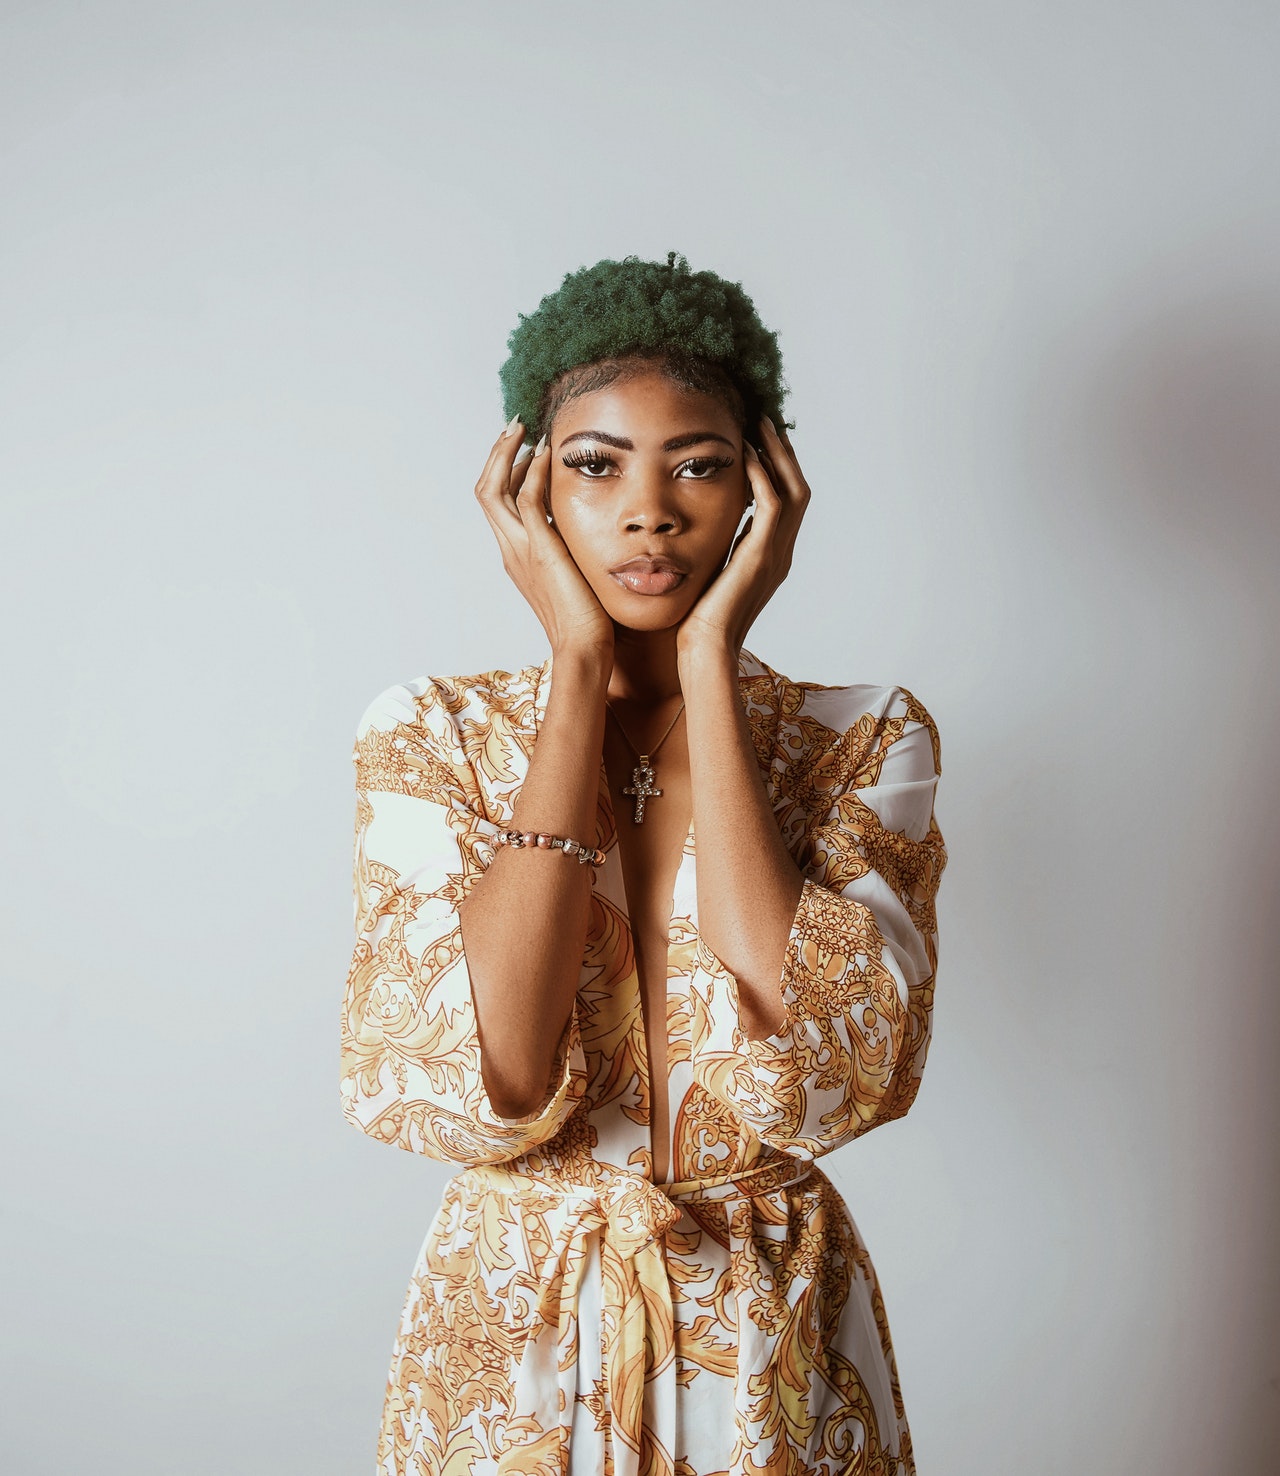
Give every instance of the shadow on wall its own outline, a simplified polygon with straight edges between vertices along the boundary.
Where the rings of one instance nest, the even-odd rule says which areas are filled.
[[[1276,555],[1280,552],[1280,311],[1238,299],[1218,304],[1206,300],[1174,307],[1121,342],[1113,362],[1101,366],[1091,420],[1134,495],[1124,507],[1141,539],[1171,540],[1194,549],[1201,558],[1213,558],[1231,577],[1253,579],[1274,608],[1280,605]]]
[[[1101,313],[1057,384],[1053,403],[1032,406],[1033,437],[1046,431],[1069,472],[1071,497],[1054,499],[1060,538],[1086,537],[1110,580],[1115,614],[1112,693],[1126,725],[1103,739],[1139,790],[1152,754],[1162,792],[1147,795],[1154,811],[1175,815],[1163,837],[1171,855],[1149,857],[1169,882],[1166,939],[1155,939],[1147,971],[1159,967],[1160,945],[1178,950],[1148,1000],[1177,1023],[1154,1038],[1171,1055],[1169,1104],[1182,1100],[1190,1140],[1177,1139],[1170,1209],[1187,1211],[1196,1227],[1184,1244],[1220,1296],[1199,1326],[1195,1296],[1183,1305],[1188,1351],[1165,1355],[1182,1380],[1193,1365],[1218,1403],[1212,1450],[1217,1469],[1264,1469],[1274,1453],[1280,1415],[1276,1330],[1280,1325],[1280,1285],[1274,1248],[1280,1237],[1280,1070],[1280,771],[1280,309],[1273,286],[1217,293],[1209,283],[1180,296],[1165,285],[1163,303],[1151,293],[1107,344]],[[1145,628],[1148,643],[1127,663],[1126,637]],[[1143,693],[1140,659],[1158,674]],[[1130,1049],[1153,1048],[1145,1025]],[[1161,831],[1141,839],[1159,845]]]

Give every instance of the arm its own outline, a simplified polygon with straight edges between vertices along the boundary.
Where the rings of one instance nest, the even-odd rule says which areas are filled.
[[[783,723],[786,737],[808,728],[810,745],[787,782],[803,795],[808,818],[798,845],[803,862],[803,885],[780,964],[781,1023],[763,1039],[744,1029],[737,982],[722,961],[705,949],[694,988],[700,1002],[692,1056],[697,1078],[772,1146],[800,1157],[814,1157],[906,1112],[917,1093],[929,1041],[937,951],[935,900],[947,853],[933,811],[940,766],[937,729],[921,703],[901,688],[846,688],[806,694],[806,708]]]
[[[486,683],[461,686],[427,679],[389,689],[371,705],[359,725],[355,752],[357,799],[354,881],[356,939],[344,995],[341,1068],[343,1110],[350,1121],[378,1140],[457,1163],[498,1162],[514,1157],[553,1136],[569,1117],[586,1084],[573,1010],[555,1044],[544,1090],[530,1112],[510,1116],[507,1102],[491,1100],[484,1077],[473,991],[459,920],[461,906],[493,861],[493,811],[466,751],[479,733],[485,755],[506,762],[501,714]]]
[[[789,572],[793,548],[811,494],[790,447],[766,416],[761,423],[761,444],[769,465],[744,441],[745,458],[755,509],[725,566],[684,620],[676,639],[681,683],[685,695],[695,834],[698,845],[697,890],[700,934],[735,977],[742,1028],[750,1038],[767,1036],[782,1023],[781,963],[804,880],[786,848],[771,807],[738,691],[738,656],[751,624]]]
[[[794,543],[811,494],[789,441],[763,420],[760,457],[746,448],[755,511],[724,569],[683,622],[678,638],[682,686],[686,690],[697,843],[700,962],[693,1061],[699,1079],[768,1143],[809,1157],[906,1110],[916,1090],[928,1037],[936,940],[932,903],[946,854],[931,812],[939,769],[937,734],[929,716],[909,694],[890,688],[888,708],[879,715],[831,710],[832,696],[813,699],[821,710],[790,731],[781,762],[794,767],[800,753],[811,767],[802,785],[812,827],[793,862],[768,797],[737,690],[736,659],[750,625],[789,571]],[[825,731],[830,750],[811,751]]]
[[[533,1112],[545,1098],[555,1054],[571,1011],[579,980],[589,916],[593,869],[568,858],[559,850],[498,848],[490,868],[459,910],[478,1022],[485,1085],[495,1106],[512,1117]],[[595,831],[608,669],[598,658],[568,652],[553,658],[551,688],[546,712],[513,813],[515,828],[570,836],[590,845]]]
[[[681,686],[684,691],[693,798],[693,822],[697,845],[697,903],[700,935],[736,979],[738,1006],[743,1032],[750,1038],[764,1038],[779,1028],[784,1019],[781,965],[805,879],[788,852],[771,807],[739,693],[738,656],[730,646],[702,644],[680,659]]]
[[[613,626],[561,541],[547,526],[544,510],[550,459],[544,437],[532,456],[516,465],[524,430],[514,421],[495,444],[475,492],[496,536],[506,571],[535,612],[552,645],[553,667],[549,704],[513,814],[517,828],[567,836],[590,845],[594,838],[607,687],[613,659]],[[572,1007],[580,975],[590,908],[592,869],[572,861],[561,851],[500,849],[482,883],[466,903],[462,924],[480,1033],[484,1078],[495,1102],[512,1115],[532,1114],[545,1098],[556,1052]]]
[[[484,845],[493,832],[464,740],[444,695],[427,682],[424,690],[392,689],[365,715],[357,744],[356,947],[347,984],[343,1023],[343,1100],[347,1117],[372,1135],[438,1157],[465,1162],[493,1162],[515,1157],[558,1132],[583,1092],[585,1080],[573,1006],[586,937],[593,873],[557,851]],[[494,445],[474,490],[499,542],[504,568],[532,606],[552,644],[553,672],[547,712],[510,818],[519,827],[592,841],[613,639],[611,622],[543,515],[549,458],[543,448],[516,466],[522,430],[514,421]]]

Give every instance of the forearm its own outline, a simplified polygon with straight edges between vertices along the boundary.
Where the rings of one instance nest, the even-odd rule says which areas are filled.
[[[780,983],[786,945],[804,881],[786,849],[772,812],[739,693],[737,653],[730,647],[703,646],[680,656],[681,686],[686,695],[686,719],[691,771],[693,820],[697,849],[697,897],[700,934],[737,980],[742,1024],[749,1037],[762,1038],[778,1028],[784,1017]]]
[[[459,910],[481,1044],[482,1072],[491,1101],[502,1115],[517,1117],[535,1110],[545,1095],[557,1046],[569,1017],[579,978],[590,909],[592,868],[561,851],[527,847],[518,851],[503,846]],[[514,828],[568,836],[591,845],[595,832],[609,659],[566,652],[555,656],[546,711],[514,809]]]

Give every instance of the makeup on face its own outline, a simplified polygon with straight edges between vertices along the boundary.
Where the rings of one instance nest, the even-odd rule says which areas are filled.
[[[552,430],[552,478],[549,489],[557,526],[579,566],[619,624],[657,630],[678,622],[721,567],[745,505],[741,434],[733,415],[711,397],[689,394],[660,375],[634,377],[580,397],[560,410]]]
[[[581,430],[567,436],[561,441],[558,450],[563,465],[570,470],[579,469],[588,480],[602,480],[607,474],[605,468],[620,469],[618,459],[600,447],[608,447],[630,452],[635,450],[635,444],[628,438],[597,430]],[[736,463],[733,455],[717,453],[690,457],[674,469],[674,475],[691,480],[712,480],[718,472],[731,468]],[[662,443],[660,450],[667,454],[691,447],[718,443],[732,450],[732,442],[715,431],[699,430],[672,437]],[[574,449],[565,451],[571,444]]]

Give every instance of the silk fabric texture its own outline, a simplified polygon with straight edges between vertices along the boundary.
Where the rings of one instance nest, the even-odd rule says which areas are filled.
[[[375,1459],[380,1476],[663,1476],[849,1476],[912,1476],[915,1468],[884,1307],[873,1266],[848,1210],[814,1160],[906,1111],[916,1095],[930,1037],[937,944],[935,900],[947,853],[933,812],[941,755],[934,720],[904,687],[791,682],[745,650],[739,660],[739,690],[776,822],[805,879],[781,967],[785,1023],[768,1039],[749,1040],[741,1030],[734,977],[698,934],[695,835],[690,826],[676,880],[668,939],[667,1031],[671,1182],[655,1186],[649,1124],[653,1083],[615,826],[632,818],[614,812],[602,759],[595,840],[607,861],[592,873],[592,906],[577,994],[541,1108],[524,1119],[502,1118],[487,1098],[457,907],[493,860],[495,832],[508,827],[546,707],[554,663],[464,677],[424,677],[385,690],[362,716],[356,735],[355,941],[342,1012],[341,1094],[346,1118],[372,1138],[458,1166],[418,1255],[394,1347]]]

